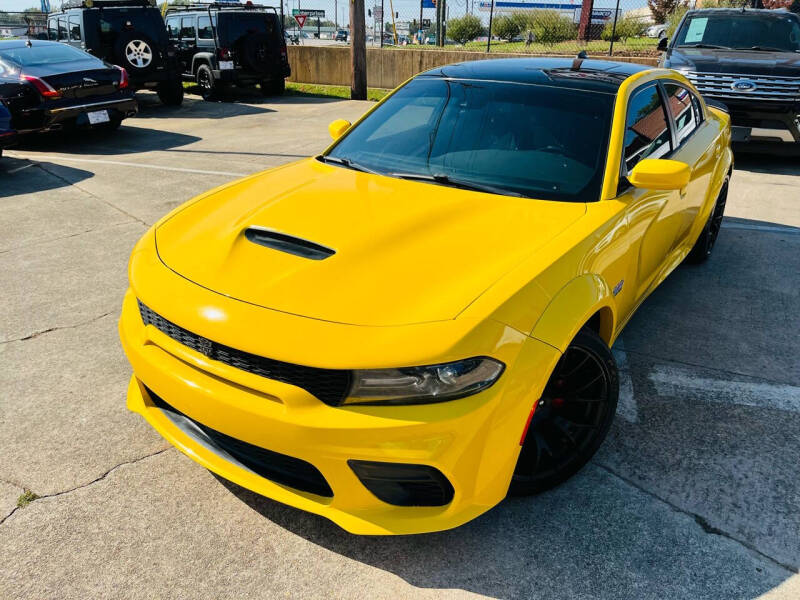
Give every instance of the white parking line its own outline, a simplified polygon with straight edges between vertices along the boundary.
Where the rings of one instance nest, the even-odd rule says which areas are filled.
[[[31,163],[12,169],[7,171],[6,173],[9,174],[13,174],[23,170],[31,167],[35,165],[35,163],[31,162]]]
[[[681,397],[699,394],[702,400],[727,404],[768,408],[794,412],[800,412],[800,387],[784,384],[724,380],[698,376],[688,369],[671,366],[655,366],[649,377],[660,396]]]
[[[158,170],[187,173],[236,177],[242,177],[247,175],[247,173],[243,173],[195,169],[172,167],[157,165],[98,159],[87,159],[68,156],[56,155],[36,155],[35,160],[40,161],[48,160],[56,162],[60,161],[84,163],[113,165],[120,166]],[[9,153],[10,157],[23,159],[34,160],[27,157],[13,155]]]

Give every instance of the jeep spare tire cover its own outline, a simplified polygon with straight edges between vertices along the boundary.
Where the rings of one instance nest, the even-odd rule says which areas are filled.
[[[269,48],[269,36],[262,33],[251,33],[241,38],[241,59],[244,66],[250,70],[257,73],[264,73],[270,70],[271,66]]]
[[[115,45],[115,55],[118,61],[117,63],[133,74],[142,73],[149,71],[154,67],[158,56],[155,43],[149,36],[134,31],[120,36]]]

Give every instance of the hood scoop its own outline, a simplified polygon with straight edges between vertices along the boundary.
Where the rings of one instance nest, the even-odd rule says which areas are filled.
[[[245,230],[245,237],[249,241],[262,246],[297,256],[314,260],[323,260],[335,254],[335,250],[307,240],[276,231],[255,226],[252,226]]]

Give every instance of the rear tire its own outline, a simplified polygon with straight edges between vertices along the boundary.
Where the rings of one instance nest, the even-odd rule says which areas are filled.
[[[212,71],[208,65],[203,64],[198,67],[196,74],[196,80],[200,93],[204,100],[215,100],[219,94],[219,87],[218,83],[215,79]]]
[[[706,261],[710,257],[721,227],[728,193],[729,178],[726,177],[714,206],[700,235],[693,247],[684,261],[689,264],[699,264]]]
[[[169,106],[181,106],[184,98],[184,89],[181,81],[168,81],[159,83],[157,90],[158,97],[163,104]]]
[[[597,451],[608,433],[616,411],[619,391],[618,372],[615,360],[608,346],[593,330],[584,327],[576,336],[558,362],[543,392],[529,425],[508,492],[512,495],[532,495],[552,488],[570,477],[583,467]]]
[[[285,90],[285,80],[282,78],[275,80],[268,80],[262,81],[260,85],[263,95],[268,96],[280,96],[284,94]]]

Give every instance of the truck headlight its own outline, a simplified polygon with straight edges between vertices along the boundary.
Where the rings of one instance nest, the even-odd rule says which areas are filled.
[[[380,405],[402,405],[435,403],[460,398],[478,393],[490,387],[501,375],[505,367],[503,363],[489,357],[476,357],[458,361],[426,366],[399,368],[359,370],[353,371],[353,383],[349,394],[342,404],[347,405],[363,404]]]

